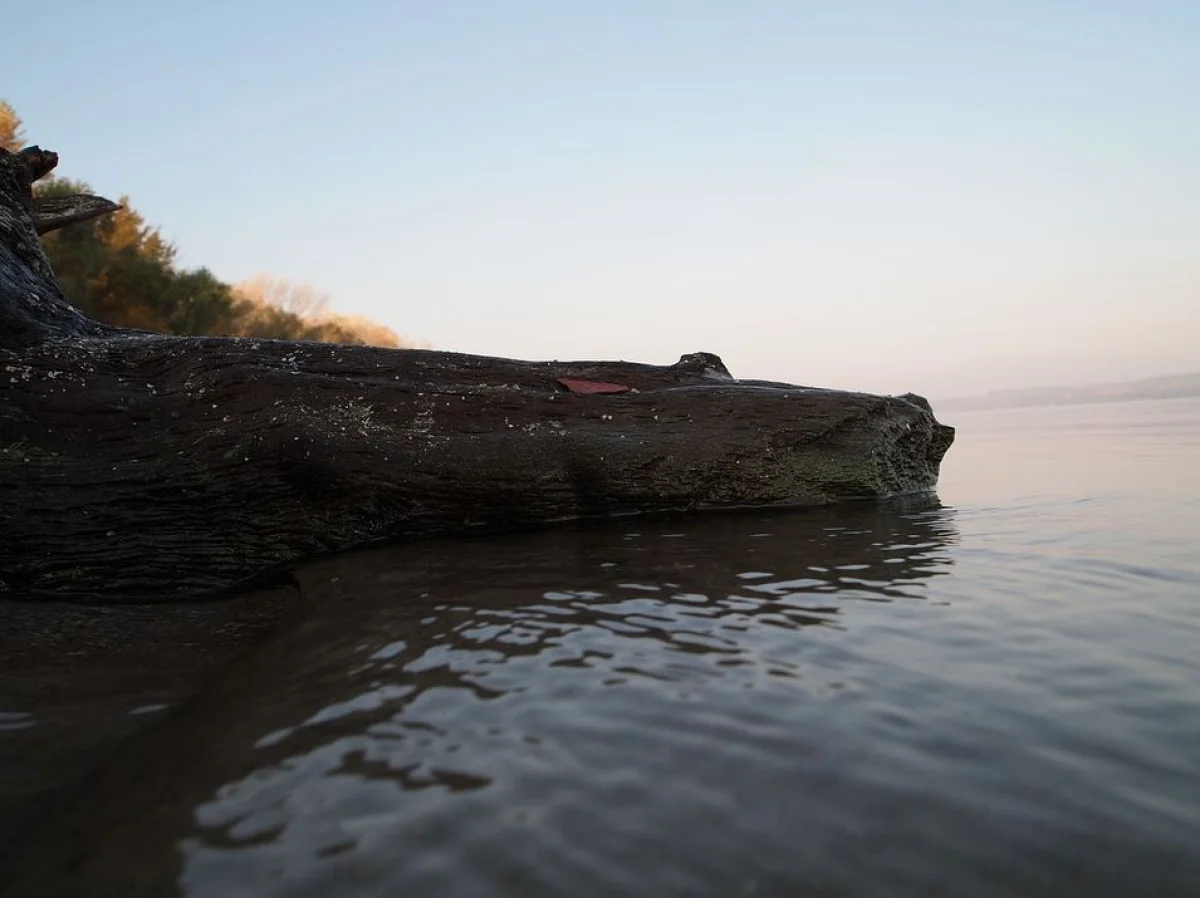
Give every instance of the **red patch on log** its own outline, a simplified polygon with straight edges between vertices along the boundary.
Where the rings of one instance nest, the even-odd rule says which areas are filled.
[[[607,382],[592,381],[570,378],[558,378],[558,382],[572,392],[579,394],[607,394],[627,392],[633,389],[628,386]]]

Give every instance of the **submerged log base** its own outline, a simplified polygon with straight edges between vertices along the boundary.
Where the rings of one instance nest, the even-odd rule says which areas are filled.
[[[259,573],[318,554],[385,539],[535,526],[565,520],[637,513],[803,505],[931,490],[953,435],[918,396],[890,397],[734,380],[716,356],[698,352],[669,367],[613,362],[527,362],[436,352],[220,338],[177,338],[130,334],[87,320],[62,299],[41,253],[30,214],[1,177],[12,156],[0,159],[0,523],[0,589],[13,598],[162,601],[228,589]],[[629,386],[628,393],[577,394],[558,379]]]

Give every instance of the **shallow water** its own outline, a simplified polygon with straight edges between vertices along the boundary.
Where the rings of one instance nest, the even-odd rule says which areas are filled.
[[[1198,895],[1200,883],[1200,400],[957,414],[958,439],[944,465],[940,501],[610,525],[556,533],[380,550],[323,561],[299,574],[314,614],[243,660],[119,759],[50,844],[48,868],[70,856],[74,872],[42,880],[40,889],[87,881],[89,894],[157,894],[169,882],[187,896],[664,896]]]

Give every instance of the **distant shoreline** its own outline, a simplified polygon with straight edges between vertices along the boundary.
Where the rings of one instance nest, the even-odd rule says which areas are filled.
[[[1125,382],[1087,385],[1068,387],[1051,387],[995,391],[981,395],[951,398],[937,402],[935,406],[938,411],[978,411],[1036,407],[1081,405],[1200,397],[1200,372]]]

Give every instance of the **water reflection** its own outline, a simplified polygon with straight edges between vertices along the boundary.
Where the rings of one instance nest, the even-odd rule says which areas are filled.
[[[858,603],[922,598],[929,579],[947,573],[951,562],[943,550],[954,538],[951,520],[942,510],[862,507],[827,514],[714,519],[694,524],[686,532],[587,530],[506,541],[386,550],[349,556],[312,566],[302,575],[318,613],[286,646],[291,654],[313,657],[312,663],[291,673],[305,683],[284,719],[298,721],[263,734],[254,745],[288,756],[280,771],[295,769],[297,753],[335,746],[357,765],[408,789],[442,785],[452,790],[480,788],[490,782],[498,743],[507,733],[524,756],[543,741],[527,726],[509,727],[516,711],[571,713],[617,687],[643,688],[691,701],[716,681],[723,692],[761,688],[769,678],[805,679],[800,687],[820,693],[841,683],[835,667],[818,663],[822,648],[795,639],[797,629],[808,627],[844,628],[847,609]],[[207,827],[228,825],[240,814],[234,788],[204,806],[198,818]],[[475,736],[486,735],[486,751],[471,757]],[[504,709],[493,713],[484,705],[500,698]]]
[[[27,729],[35,726],[37,722],[34,715],[26,712],[4,711],[0,711],[0,732]]]
[[[404,889],[439,895],[495,893],[509,882],[523,894],[562,894],[574,876],[597,873],[626,895],[621,853],[641,839],[652,856],[692,809],[718,812],[736,799],[720,785],[735,770],[754,771],[751,780],[796,764],[799,747],[778,723],[804,701],[828,701],[863,672],[836,635],[854,624],[855,609],[881,602],[920,602],[933,579],[948,573],[955,530],[949,513],[927,503],[889,506],[861,505],[809,513],[715,517],[672,524],[633,523],[518,537],[376,550],[323,561],[298,574],[315,611],[304,623],[233,668],[128,769],[111,771],[108,787],[123,807],[107,828],[141,833],[148,842],[176,841],[184,857],[177,881],[189,896],[357,894]],[[156,794],[155,780],[182,796],[175,815],[160,807],[148,817],[130,796]],[[121,877],[121,863],[100,841],[92,853],[93,875]],[[201,739],[206,748],[199,758],[187,751]]]
[[[1200,714],[1195,646],[1199,639],[1195,458],[1187,443],[1143,466],[1144,433],[1097,443],[1088,428],[1056,430],[1062,446],[997,429],[989,442],[964,427],[961,451],[975,482],[946,483],[976,504],[959,508],[850,506],[777,516],[716,517],[665,525],[629,520],[623,526],[373,552],[324,561],[301,572],[310,618],[235,665],[189,707],[170,710],[157,734],[132,745],[75,813],[42,839],[47,854],[17,894],[242,896],[461,895],[750,895],[1193,896],[1200,877]]]

